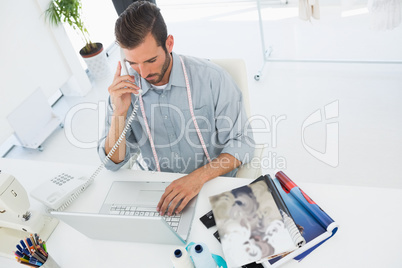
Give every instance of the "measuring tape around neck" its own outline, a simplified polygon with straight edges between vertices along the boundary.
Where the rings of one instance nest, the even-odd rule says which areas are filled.
[[[205,154],[209,163],[211,160],[208,152],[203,138],[194,114],[193,107],[193,105],[191,95],[191,90],[189,82],[188,77],[184,63],[181,57],[179,57],[181,62],[184,75],[185,79],[187,92],[188,102],[192,119],[198,136]],[[145,112],[144,106],[142,98],[142,95],[139,95],[139,97],[140,107],[144,122],[146,130],[149,140],[156,166],[157,171],[161,171],[160,169],[159,160],[157,155],[155,146],[151,133]],[[141,80],[139,83],[140,89],[141,87]]]

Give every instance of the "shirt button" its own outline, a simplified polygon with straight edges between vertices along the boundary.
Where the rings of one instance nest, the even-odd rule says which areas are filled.
[[[168,116],[166,115],[165,114],[164,119],[168,119]]]

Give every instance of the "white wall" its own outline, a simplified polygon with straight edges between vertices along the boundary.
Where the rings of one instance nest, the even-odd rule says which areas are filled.
[[[79,63],[78,58],[74,53],[63,27],[51,27],[45,22],[43,12],[49,1],[45,0],[26,0],[24,1],[3,1],[0,10],[0,34],[1,38],[0,47],[2,58],[0,63],[1,75],[0,106],[0,123],[1,127],[0,138],[0,145],[14,132],[7,122],[6,116],[37,88],[41,88],[48,98],[74,75],[79,87],[71,90],[83,93],[89,90],[90,83]]]
[[[2,55],[2,59],[0,63],[1,69],[1,78],[2,84],[0,94],[0,123],[1,127],[0,138],[0,143],[10,136],[13,132],[6,119],[7,115],[38,87],[40,86],[48,98],[58,89],[62,81],[66,81],[70,75],[70,71],[58,49],[56,42],[45,25],[36,1],[24,1],[24,3],[13,1],[3,1],[0,11],[0,32],[1,36],[0,49]]]
[[[261,67],[263,62],[257,11],[252,4],[216,4],[219,8],[212,8],[201,3],[192,7],[198,12],[190,13],[180,5],[169,7],[168,2],[163,10],[171,34],[175,36],[175,52],[209,58],[242,58],[246,60],[248,71],[250,98],[252,114],[264,117],[273,125],[273,117],[287,118],[279,122],[275,131],[255,134],[257,142],[269,144],[264,157],[271,162],[266,162],[263,172],[273,174],[276,169],[281,169],[290,176],[300,181],[402,188],[401,174],[402,148],[402,64],[275,63],[267,63],[263,71],[261,80],[257,82],[252,78]],[[333,5],[323,0],[321,4],[321,19],[308,22],[299,19],[297,5],[271,7],[264,5],[262,10],[266,46],[273,45],[272,58],[287,59],[305,58],[309,59],[360,60],[377,60],[402,61],[402,25],[392,30],[384,31],[375,31],[370,28],[370,17],[368,13],[342,18],[341,0]],[[330,120],[323,120],[305,129],[305,143],[315,150],[325,153],[326,143],[326,123],[338,123],[339,134],[337,141],[338,164],[334,167],[323,162],[310,154],[302,144],[302,127],[305,120],[314,112],[318,110],[324,111],[324,106],[338,100],[339,108],[339,116]],[[365,7],[361,5],[350,5],[347,10]],[[256,127],[262,127],[261,123]]]

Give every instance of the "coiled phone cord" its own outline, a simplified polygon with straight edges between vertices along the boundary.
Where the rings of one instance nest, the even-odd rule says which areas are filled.
[[[102,163],[98,168],[91,176],[89,180],[92,181],[97,177],[100,172],[104,167],[110,160],[112,156],[119,146],[124,138],[125,138],[127,132],[131,125],[131,124],[135,117],[137,113],[138,109],[137,100],[138,102],[138,97],[137,97],[133,106],[133,110],[129,118],[123,131],[118,139],[108,154],[104,159]]]
[[[123,131],[118,139],[103,161],[95,171],[90,177],[86,183],[82,185],[79,189],[72,194],[68,201],[67,201],[57,209],[50,209],[47,211],[62,211],[70,205],[73,201],[77,199],[80,194],[85,191],[88,186],[92,183],[101,171],[110,160],[112,156],[121,143],[122,141],[125,137],[127,132],[130,127],[132,122],[137,114],[138,108],[137,102],[139,98],[137,97],[134,103],[133,111],[132,112],[127,122]]]

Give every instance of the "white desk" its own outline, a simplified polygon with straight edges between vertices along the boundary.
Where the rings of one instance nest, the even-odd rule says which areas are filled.
[[[402,258],[401,249],[402,233],[399,229],[402,218],[402,190],[302,183],[295,178],[295,182],[332,217],[341,225],[337,234],[299,263],[290,262],[281,267],[287,268],[294,267],[402,267]],[[49,251],[53,257],[63,268],[96,267],[173,267],[169,257],[175,246],[92,240],[88,238],[62,222],[61,221],[47,242]],[[116,172],[103,170],[97,179],[68,210],[83,211],[96,211],[100,206],[109,186],[113,180],[173,180],[181,174],[161,173],[152,173],[139,171],[123,170]],[[0,158],[0,169],[4,173],[12,174],[22,183],[28,192],[41,182],[62,171],[71,168],[88,175],[92,173],[96,167],[78,166]],[[235,187],[247,184],[251,180],[227,178],[217,178],[207,183],[200,193],[195,217],[189,241],[206,243],[212,253],[223,256],[220,245],[212,235],[215,229],[206,229],[198,219],[211,209],[207,197]],[[14,259],[0,258],[0,267],[22,267]],[[31,198],[31,208],[36,209],[43,209],[42,205]]]

